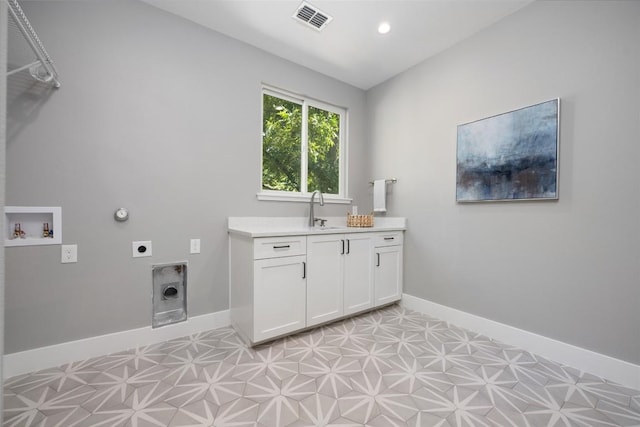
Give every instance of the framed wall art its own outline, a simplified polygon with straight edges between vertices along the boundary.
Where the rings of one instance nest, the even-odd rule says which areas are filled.
[[[559,120],[560,98],[457,126],[457,164],[456,197],[457,202],[473,202],[535,200],[558,200]]]

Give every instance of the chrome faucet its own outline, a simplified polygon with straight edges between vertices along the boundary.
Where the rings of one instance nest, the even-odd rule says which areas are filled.
[[[315,224],[316,219],[314,215],[314,199],[316,194],[320,195],[319,196],[319,202],[322,207],[324,204],[323,196],[321,192],[317,190],[312,193],[310,200],[309,222],[309,227],[313,227]]]

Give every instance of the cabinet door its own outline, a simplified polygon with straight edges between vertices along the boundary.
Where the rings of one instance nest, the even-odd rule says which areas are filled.
[[[308,263],[307,286],[307,326],[319,324],[342,316],[343,310],[343,283],[342,276],[343,260],[346,242],[343,235],[317,235],[307,237],[307,259]]]
[[[345,235],[345,239],[347,243],[344,258],[344,314],[346,315],[358,312],[373,307],[374,303],[373,272],[373,236],[369,233],[355,233]]]
[[[402,267],[403,263],[402,258],[402,246],[389,246],[385,247],[379,247],[375,248],[375,267],[374,280],[375,306],[379,306],[385,304],[401,299],[402,289]]]
[[[305,327],[306,282],[305,275],[305,256],[286,257],[258,260],[254,261],[254,329],[253,343],[291,332]]]

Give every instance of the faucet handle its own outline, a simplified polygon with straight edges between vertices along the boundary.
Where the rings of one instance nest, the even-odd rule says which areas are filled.
[[[328,219],[318,218],[314,218],[314,222],[318,222],[319,220],[320,224],[320,227],[324,227],[327,220]]]

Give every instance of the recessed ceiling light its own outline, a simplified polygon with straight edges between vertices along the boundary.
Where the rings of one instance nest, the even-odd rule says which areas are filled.
[[[378,32],[381,34],[387,34],[390,30],[390,24],[387,22],[382,22],[378,27]]]

